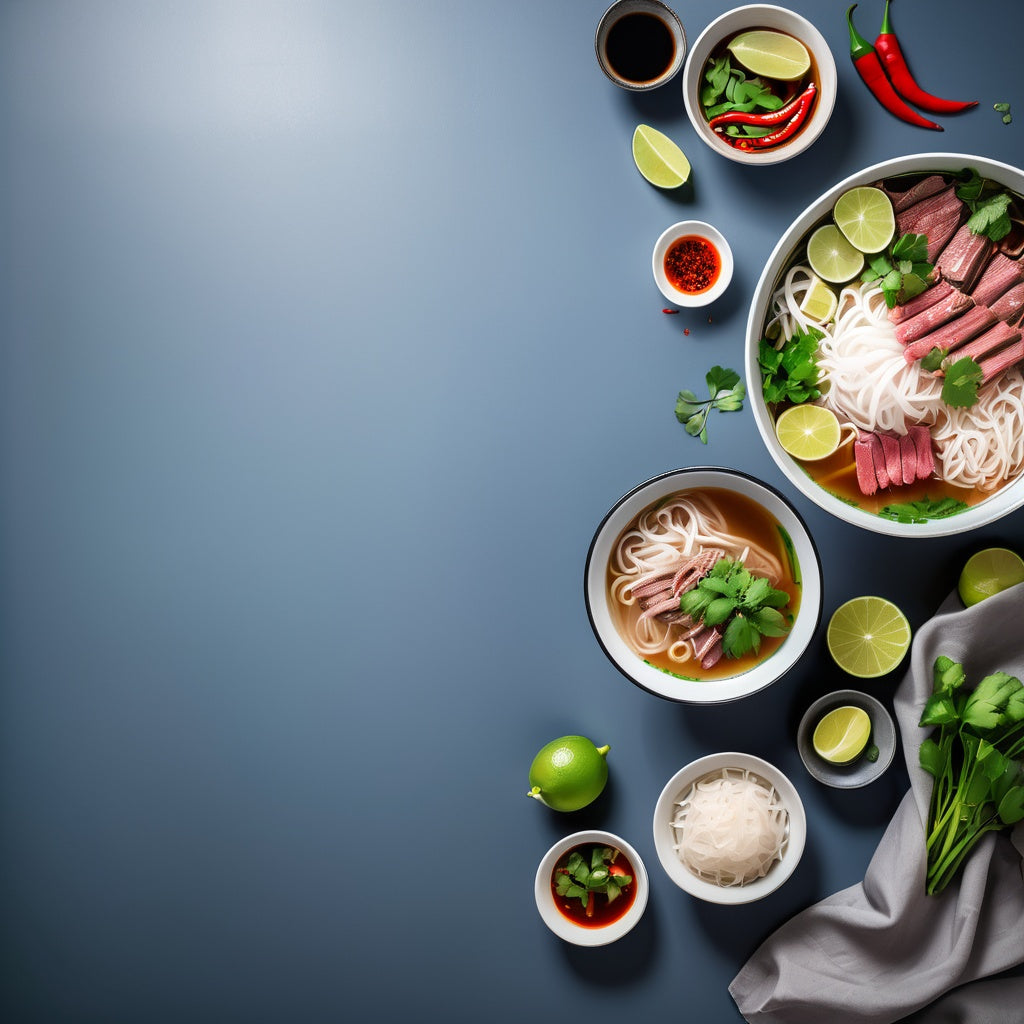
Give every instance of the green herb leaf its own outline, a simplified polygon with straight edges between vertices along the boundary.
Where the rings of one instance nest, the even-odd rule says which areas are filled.
[[[948,349],[944,349],[939,347],[934,347],[922,358],[921,363],[923,369],[930,372],[934,372],[941,368],[942,363],[948,354]]]
[[[715,366],[705,375],[710,397],[701,401],[693,391],[685,389],[678,392],[675,408],[676,419],[682,424],[689,435],[699,437],[703,443],[707,444],[707,420],[712,407],[723,412],[741,411],[746,388],[736,371],[719,366]]]
[[[984,180],[975,168],[967,168],[960,174],[967,177],[956,187],[955,192],[958,198],[969,204],[974,202],[980,198],[984,185]]]
[[[1005,102],[1000,102],[993,104],[993,109],[999,112],[1009,112],[1010,108],[1010,104]]]
[[[1010,194],[1003,192],[974,204],[974,211],[966,223],[972,233],[984,235],[993,241],[999,241],[1010,232],[1012,225],[1008,211],[1011,200]]]
[[[758,652],[760,645],[761,635],[754,623],[742,614],[737,614],[730,621],[723,636],[723,650],[727,657],[736,658],[751,652]]]
[[[930,520],[946,518],[969,508],[964,501],[950,497],[934,500],[927,497],[908,503],[897,503],[886,505],[878,512],[879,516],[902,523],[913,524],[925,523]]]
[[[817,364],[817,343],[823,335],[819,330],[812,328],[808,333],[795,333],[779,350],[767,339],[761,339],[759,346],[759,364],[762,374],[762,390],[765,401],[769,404],[788,402],[800,403],[821,396],[818,387],[819,372]]]
[[[932,738],[927,738],[921,744],[919,750],[919,765],[927,772],[935,778],[940,778],[943,774],[947,759],[941,747]]]
[[[945,368],[945,376],[941,396],[943,401],[951,407],[966,408],[974,405],[977,401],[977,391],[984,378],[983,372],[978,364],[971,357],[965,356],[958,359]]]
[[[893,244],[892,254],[895,259],[910,261],[912,263],[926,263],[928,254],[928,239],[926,234],[905,233]]]

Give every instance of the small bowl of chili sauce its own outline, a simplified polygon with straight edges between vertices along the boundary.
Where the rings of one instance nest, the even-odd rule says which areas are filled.
[[[731,280],[733,269],[733,256],[725,237],[712,225],[699,221],[682,221],[673,225],[661,234],[654,248],[652,266],[655,281],[663,295],[669,302],[686,307],[698,307],[708,305],[723,294]]]
[[[541,860],[535,879],[535,900],[542,919],[549,929],[561,939],[580,946],[601,946],[615,941],[630,932],[643,915],[648,898],[649,882],[645,867],[638,853],[629,843],[612,833],[599,830],[575,832],[555,843]],[[580,898],[580,892],[589,879],[590,887],[585,902]],[[615,884],[609,887],[605,875]]]

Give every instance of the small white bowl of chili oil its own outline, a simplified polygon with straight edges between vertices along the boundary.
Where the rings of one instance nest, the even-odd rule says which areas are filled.
[[[733,256],[726,238],[712,225],[699,221],[683,221],[675,224],[662,233],[653,249],[652,266],[655,280],[664,297],[670,302],[683,307],[698,307],[708,305],[722,295],[730,282],[733,271]]]
[[[535,900],[542,919],[549,929],[561,939],[580,946],[601,946],[617,940],[632,930],[644,913],[648,899],[649,883],[645,867],[637,851],[622,838],[600,829],[575,832],[560,840],[551,847],[540,862],[535,879]]]

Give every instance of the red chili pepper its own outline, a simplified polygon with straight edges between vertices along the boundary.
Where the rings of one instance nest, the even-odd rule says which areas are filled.
[[[887,110],[905,122],[918,126],[941,131],[942,127],[924,117],[910,107],[899,96],[886,76],[878,54],[872,45],[855,30],[852,18],[852,12],[858,4],[854,4],[846,11],[850,36],[850,52],[851,58],[860,76],[872,93]]]
[[[760,113],[736,111],[729,111],[717,116],[709,121],[709,127],[715,129],[721,125],[739,124],[765,127],[784,123],[794,114],[803,98],[809,93],[813,93],[817,90],[815,85],[812,81],[803,93],[797,95],[788,103],[774,111]]]
[[[956,113],[977,105],[977,101],[956,101],[943,99],[932,95],[919,86],[911,74],[896,36],[892,32],[889,20],[889,0],[886,0],[882,26],[874,46],[891,81],[900,96],[924,110],[934,113]]]
[[[796,111],[784,126],[769,134],[759,137],[731,136],[725,133],[723,129],[718,129],[719,135],[736,148],[747,150],[768,148],[776,146],[792,137],[800,128],[806,119],[816,97],[816,89],[810,88],[800,95]]]

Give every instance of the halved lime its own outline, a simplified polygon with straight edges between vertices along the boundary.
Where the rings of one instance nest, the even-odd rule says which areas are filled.
[[[884,675],[897,667],[905,655],[911,640],[911,629],[905,616],[897,606],[887,599],[875,596],[862,596],[854,598],[842,605],[834,613],[827,628],[826,642],[830,653],[838,666],[851,675],[860,678],[873,678]]]
[[[864,255],[849,242],[836,225],[827,223],[814,231],[808,240],[807,247],[807,260],[813,272],[825,281],[833,283],[844,283],[850,280],[860,272],[864,264]]]
[[[575,811],[589,804],[601,794],[607,782],[608,772],[606,756],[610,748],[606,745],[599,748],[588,738],[580,735],[567,735],[554,740],[542,747],[533,760],[529,774],[530,791],[526,793],[556,811]]]
[[[892,204],[888,197],[878,188],[864,186],[850,189],[841,195],[833,209],[833,216],[837,226],[854,247],[864,253],[876,253],[885,248],[892,239],[895,231],[895,219]]]
[[[830,321],[835,314],[838,304],[838,298],[834,290],[819,278],[814,276],[800,304],[800,311],[809,319],[819,324],[824,324]]]
[[[1004,548],[989,548],[975,553],[969,558],[960,575],[958,589],[965,606],[970,607],[989,597],[1024,581],[1024,560],[1014,551]]]
[[[776,433],[782,448],[794,457],[803,461],[817,461],[834,453],[840,445],[841,431],[838,419],[832,411],[822,406],[810,404],[799,404],[786,409],[776,420]]]
[[[783,81],[792,81],[802,78],[810,68],[810,56],[806,47],[796,38],[784,33],[768,30],[758,29],[739,34],[730,41],[727,47],[740,64],[756,75]]]
[[[656,186],[667,189],[672,189],[680,186],[688,180],[691,170],[691,166],[687,158],[675,143],[664,134],[644,124],[639,124],[635,130],[632,141],[632,153],[637,168],[647,181]]]
[[[865,709],[855,706],[847,705],[836,708],[824,715],[815,728],[812,737],[812,745],[819,756],[833,764],[842,765],[851,763],[863,752],[869,740],[871,732],[871,720]]]

